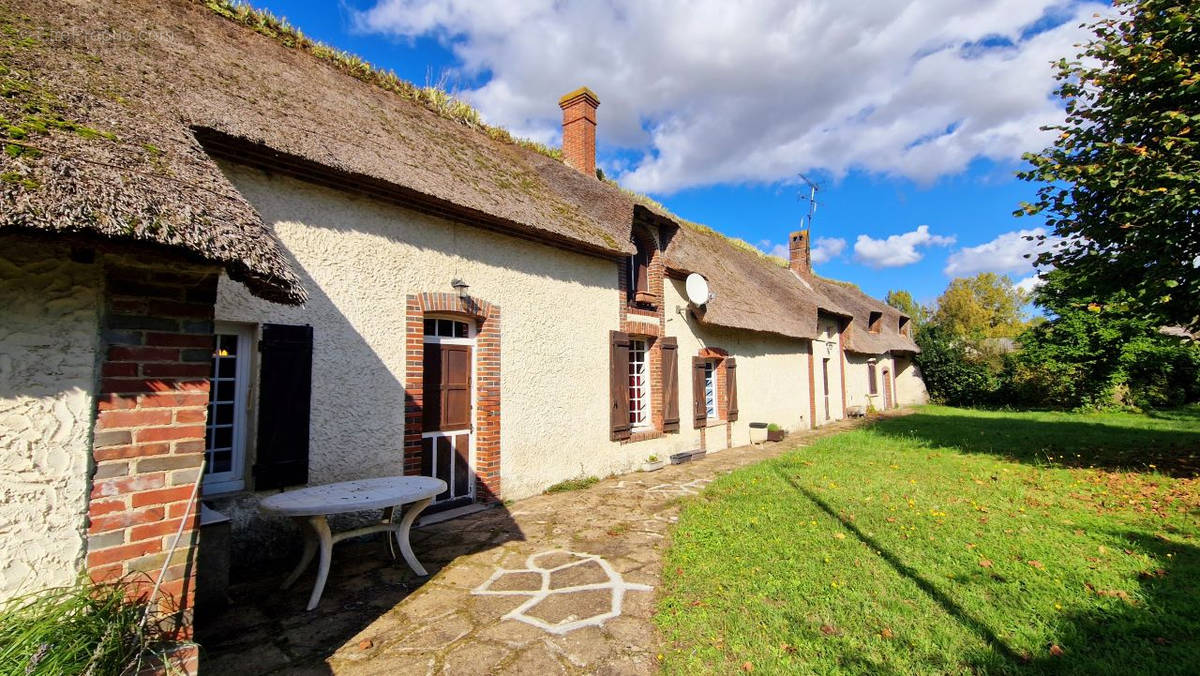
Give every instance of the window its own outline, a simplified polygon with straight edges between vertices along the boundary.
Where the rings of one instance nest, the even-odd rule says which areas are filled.
[[[717,397],[717,389],[715,371],[715,364],[711,361],[704,362],[704,392],[706,412],[708,420],[715,420],[718,418]]]
[[[876,373],[876,360],[870,360],[867,365],[868,367],[868,390],[870,395],[878,395],[878,389]]]
[[[905,336],[909,336],[909,318],[903,316],[899,318],[898,328],[901,335]]]
[[[206,431],[204,492],[211,493],[240,490],[244,487],[246,406],[247,402],[251,345],[251,326],[217,325],[215,339],[215,348],[213,352]]]
[[[469,338],[469,326],[467,322],[441,318],[426,318],[424,321],[424,336],[431,336],[451,338]]]
[[[868,331],[871,333],[880,333],[881,329],[882,312],[870,312],[869,318]]]
[[[636,252],[629,260],[629,301],[633,303],[646,304],[652,304],[658,299],[652,294],[649,284],[649,269],[653,256],[653,244],[645,239],[635,236],[634,241]]]
[[[646,340],[632,339],[629,345],[629,369],[628,382],[629,404],[629,421],[632,428],[642,428],[651,426],[650,409],[649,375],[647,345]]]

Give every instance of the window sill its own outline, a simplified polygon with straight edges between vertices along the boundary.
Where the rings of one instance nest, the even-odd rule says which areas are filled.
[[[621,441],[622,444],[635,443],[660,438],[666,435],[664,432],[654,429],[644,429],[640,430],[633,430],[629,438]]]

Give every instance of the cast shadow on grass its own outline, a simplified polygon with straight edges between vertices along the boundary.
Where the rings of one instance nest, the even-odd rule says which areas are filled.
[[[871,429],[878,434],[922,440],[933,446],[954,449],[964,453],[986,453],[1029,464],[1050,464],[1071,467],[1094,467],[1106,470],[1146,472],[1153,471],[1176,477],[1200,477],[1200,432],[1120,425],[1100,419],[1035,420],[1027,416],[981,413],[977,416],[937,414],[918,412],[907,416],[878,421]],[[1191,409],[1159,414],[1165,420],[1190,421]]]
[[[1140,591],[1135,596],[1107,589],[1081,588],[1078,593],[1117,599],[1121,601],[1062,617],[1055,628],[1054,639],[1063,654],[1049,655],[1049,644],[1041,657],[1018,653],[986,623],[963,608],[951,596],[845,517],[819,496],[799,484],[778,466],[775,471],[786,483],[843,526],[898,573],[911,581],[925,594],[991,649],[961,656],[961,660],[974,671],[984,673],[1050,673],[1193,674],[1200,671],[1200,573],[1200,548],[1134,532],[1109,532],[1114,541],[1124,541],[1131,552],[1148,554],[1158,561],[1171,561],[1167,567],[1148,569],[1139,576]],[[875,672],[884,665],[867,664]]]

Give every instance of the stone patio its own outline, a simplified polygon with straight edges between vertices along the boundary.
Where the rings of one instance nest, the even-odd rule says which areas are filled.
[[[668,530],[676,520],[680,503],[703,490],[703,486],[717,476],[861,423],[844,421],[759,447],[740,447],[713,453],[703,459],[651,473],[636,473],[608,478],[586,489],[539,496],[413,530],[412,546],[432,576],[418,579],[401,561],[391,561],[382,539],[348,542],[335,548],[333,569],[318,609],[303,611],[314,576],[310,569],[287,593],[276,589],[287,568],[260,572],[262,577],[237,584],[231,591],[233,605],[220,616],[199,624],[196,639],[202,643],[202,673],[225,674],[631,674],[655,673],[658,636],[651,620]]]

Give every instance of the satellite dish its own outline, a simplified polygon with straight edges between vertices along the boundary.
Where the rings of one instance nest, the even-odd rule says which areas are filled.
[[[707,303],[711,299],[709,286],[707,281],[703,276],[698,273],[690,273],[685,280],[685,292],[688,299],[693,305],[701,306]]]

